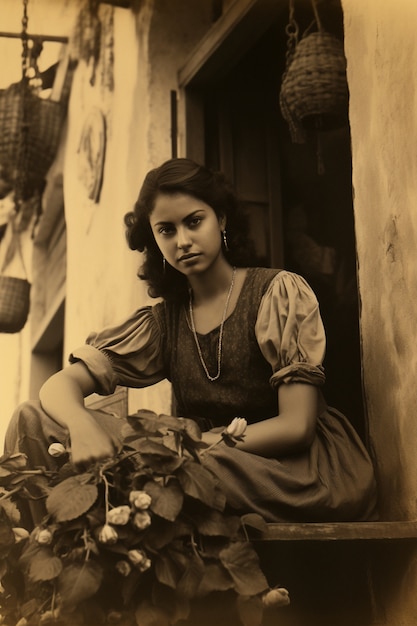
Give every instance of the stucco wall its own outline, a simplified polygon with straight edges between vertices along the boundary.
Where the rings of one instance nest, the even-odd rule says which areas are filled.
[[[345,46],[348,63],[353,160],[354,207],[359,265],[359,284],[362,303],[361,320],[364,378],[371,442],[376,456],[380,488],[381,512],[385,519],[415,519],[417,515],[417,443],[416,396],[417,354],[415,336],[417,305],[417,266],[415,259],[417,244],[417,118],[416,114],[417,62],[417,41],[415,35],[417,20],[417,4],[412,0],[343,0],[345,23]],[[398,571],[387,560],[383,574],[388,581],[396,573],[390,592],[386,596],[388,624],[412,626],[417,623],[417,608],[415,603],[416,561],[410,548]]]
[[[416,397],[417,354],[414,337],[417,308],[417,265],[414,261],[417,244],[417,169],[416,148],[417,132],[416,99],[417,77],[417,45],[415,34],[417,19],[417,4],[409,0],[370,0],[365,3],[358,0],[346,0],[344,4],[350,99],[350,114],[352,133],[354,202],[362,311],[361,317],[365,381],[372,441],[379,460],[383,512],[391,518],[417,516],[417,460],[415,448],[417,442]]]
[[[0,334],[0,386],[1,390],[0,405],[0,450],[2,450],[4,434],[12,411],[19,403],[29,398],[29,364],[31,349],[30,314],[28,321],[21,334]],[[28,6],[28,32],[32,33],[67,36],[77,7],[77,2],[68,0],[61,2],[54,0],[32,0]],[[0,42],[0,57],[1,61],[0,80],[0,88],[4,89],[11,83],[20,80],[22,71],[21,64],[22,45],[20,39],[1,37]],[[0,0],[0,16],[1,30],[5,32],[20,33],[22,28],[23,3],[12,0]],[[39,61],[39,67],[42,72],[58,60],[61,44],[45,42]],[[32,250],[31,229],[24,234],[24,250],[29,279],[32,275],[30,261]]]
[[[138,307],[152,302],[146,295],[146,286],[135,277],[141,256],[130,251],[125,242],[123,215],[132,208],[146,171],[171,157],[170,91],[177,89],[177,72],[192,47],[210,26],[209,2],[196,4],[189,0],[179,0],[175,2],[144,0],[138,13],[121,9],[114,10],[114,91],[105,90],[99,80],[93,87],[90,83],[91,69],[82,62],[77,70],[70,101],[68,139],[64,177],[64,188],[68,243],[67,300],[65,340],[65,353],[84,342],[87,332],[116,322]],[[92,107],[99,107],[106,119],[106,149],[103,184],[99,203],[88,200],[79,175],[79,137],[85,119]],[[130,393],[131,410],[143,407],[168,413],[171,400],[169,384],[161,383],[155,387]],[[101,7],[102,16],[109,8]]]

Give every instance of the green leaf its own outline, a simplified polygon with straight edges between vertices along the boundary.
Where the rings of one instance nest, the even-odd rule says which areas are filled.
[[[251,544],[244,542],[235,542],[230,544],[220,552],[220,560],[231,576],[234,582],[237,594],[252,596],[262,592],[268,589],[268,583],[260,568],[259,559]]]
[[[20,513],[15,503],[8,498],[2,498],[0,501],[0,506],[6,513],[9,519],[13,526],[18,526],[20,522],[20,517],[21,519]]]
[[[176,525],[163,519],[154,518],[151,525],[147,530],[144,539],[144,548],[148,548],[154,551],[158,551],[169,543],[174,539],[176,533],[175,530]]]
[[[263,615],[263,607],[262,602],[259,596],[238,596],[237,601],[237,611],[241,622],[243,626],[261,626]]]
[[[49,481],[47,477],[42,475],[36,475],[27,477],[24,484],[23,492],[25,496],[29,498],[38,499],[42,497],[47,497],[53,488],[49,485]],[[25,478],[24,476],[21,478]]]
[[[6,467],[11,470],[17,470],[26,468],[27,464],[27,457],[25,454],[18,452],[19,453],[5,454],[0,458],[0,470]]]
[[[145,484],[144,489],[152,498],[150,509],[157,515],[170,521],[175,521],[182,508],[183,502],[183,494],[179,486],[175,481],[171,480],[165,487],[154,481],[150,481]]]
[[[181,574],[180,570],[176,562],[172,558],[170,554],[167,550],[159,552],[154,561],[155,574],[158,581],[163,584],[174,589],[175,589],[180,578]]]
[[[175,451],[161,443],[161,439],[147,437],[145,438],[140,438],[130,444],[139,452],[144,463],[152,469],[156,474],[170,474],[177,470],[183,463],[184,459],[178,455]]]
[[[148,410],[141,410],[134,414],[129,416],[128,419],[129,424],[134,428],[136,432],[144,434],[155,433],[166,434],[167,430],[177,431],[181,429],[181,426],[177,417],[165,415],[160,415]]]
[[[147,600],[143,600],[138,606],[135,613],[136,622],[138,626],[170,626],[171,622],[166,614],[160,609],[152,604]]]
[[[0,506],[0,558],[4,558],[8,553],[15,542],[15,538],[12,529],[12,525],[5,510]]]
[[[158,551],[176,538],[186,536],[190,537],[193,531],[192,526],[179,518],[176,519],[175,523],[170,522],[161,518],[155,517],[152,521],[151,525],[147,530],[144,539],[144,547],[148,548],[152,551]]]
[[[186,418],[178,418],[179,421],[183,429],[186,434],[193,442],[197,443],[201,442],[202,435],[201,430],[198,425],[194,420]]]
[[[58,577],[62,570],[62,563],[60,559],[53,554],[52,550],[45,548],[41,548],[35,552],[30,560],[28,575],[33,582],[40,581],[47,581],[52,580]]]
[[[188,598],[192,598],[197,594],[197,590],[204,575],[204,563],[199,556],[191,552],[188,554],[182,549],[177,549],[170,547],[166,550],[160,552],[155,564],[155,573],[158,581],[163,584],[175,590],[181,596]]]
[[[236,516],[226,516],[215,510],[211,510],[203,517],[197,521],[197,528],[202,535],[209,536],[218,536],[231,537],[235,536],[240,526],[240,518]]]
[[[5,467],[0,466],[0,478],[2,479],[11,476],[12,472],[8,469]]]
[[[196,554],[191,554],[184,562],[184,571],[177,585],[176,591],[181,596],[190,599],[196,596],[199,586],[204,575],[204,570],[205,568],[203,560]],[[185,556],[182,553],[181,556]]]
[[[262,533],[266,532],[267,528],[267,524],[263,517],[258,514],[253,513],[249,514],[246,514],[241,517],[241,521],[244,527],[248,526]]]
[[[225,568],[218,562],[213,562],[209,563],[206,563],[203,577],[200,583],[197,593],[197,597],[203,597],[215,591],[225,591],[233,588],[234,586],[233,580]]]
[[[121,596],[123,600],[124,605],[127,606],[132,600],[136,596],[143,574],[138,569],[134,568],[130,574],[126,578],[123,582],[123,584],[121,587]]]
[[[98,496],[98,490],[96,485],[87,482],[87,476],[94,477],[90,474],[81,474],[69,478],[60,483],[53,488],[46,501],[47,510],[55,518],[57,522],[62,522],[72,520],[87,512],[94,504]]]
[[[182,488],[186,494],[204,503],[210,507],[222,510],[222,502],[219,501],[216,483],[214,477],[207,469],[195,462],[188,460],[178,469],[177,476]]]
[[[99,590],[103,577],[103,571],[99,565],[91,561],[87,561],[82,564],[72,564],[64,568],[58,580],[58,588],[61,598],[61,603],[64,608],[74,608],[81,602],[93,596]]]
[[[153,605],[159,607],[169,618],[171,624],[175,624],[179,621],[185,620],[189,617],[190,611],[190,604],[187,598],[181,597],[179,595],[175,590],[161,584],[157,581],[155,581],[152,586],[152,590],[151,597]]]

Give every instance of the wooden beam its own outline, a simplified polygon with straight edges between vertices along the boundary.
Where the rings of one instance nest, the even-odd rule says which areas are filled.
[[[39,39],[43,41],[55,42],[60,43],[68,43],[69,38],[66,36],[59,36],[31,34],[26,34],[26,39],[31,40],[35,39]],[[16,33],[10,32],[0,31],[0,37],[7,38],[11,38],[22,39],[22,33]]]
[[[197,46],[190,54],[187,61],[178,73],[178,82],[180,87],[196,86],[202,83],[206,84],[212,80],[218,81],[220,77],[226,75],[238,60],[286,8],[287,4],[285,0],[241,0],[232,4],[210,29]]]
[[[417,520],[411,521],[352,522],[330,523],[269,523],[267,529],[259,538],[260,540],[275,541],[389,541],[417,539]],[[257,537],[251,536],[252,541]]]

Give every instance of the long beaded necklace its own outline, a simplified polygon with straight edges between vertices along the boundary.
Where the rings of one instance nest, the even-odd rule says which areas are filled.
[[[226,300],[221,323],[219,332],[219,336],[217,350],[217,372],[215,376],[211,376],[205,363],[195,327],[193,311],[191,291],[190,290],[189,305],[189,311],[191,327],[200,360],[205,373],[208,379],[212,382],[219,379],[221,372],[222,343],[223,339],[223,332],[228,308],[235,281],[236,267],[233,267],[233,271],[232,278]]]

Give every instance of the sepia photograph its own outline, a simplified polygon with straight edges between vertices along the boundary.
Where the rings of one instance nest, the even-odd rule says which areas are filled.
[[[412,0],[0,0],[0,626],[417,626],[417,421],[415,324],[417,317],[417,46],[417,4]]]

